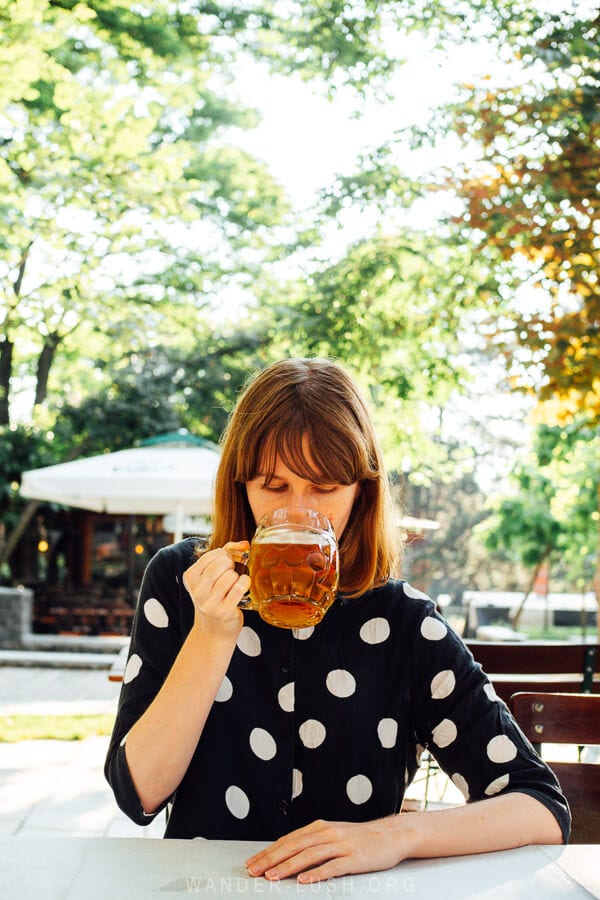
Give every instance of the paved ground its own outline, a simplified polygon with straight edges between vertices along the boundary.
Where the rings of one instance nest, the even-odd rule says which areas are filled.
[[[14,744],[0,744],[0,834],[20,836],[103,836],[162,837],[165,822],[162,816],[145,828],[134,825],[117,808],[102,771],[108,741],[107,737],[95,737],[80,741],[25,741]],[[84,713],[111,713],[115,711],[120,686],[108,681],[107,670],[95,670],[0,666],[0,716],[21,713],[43,714]]]
[[[0,666],[0,715],[23,713],[55,715],[60,714],[91,714],[115,712],[120,685],[108,680],[108,669],[64,669],[52,667],[20,666],[5,666]]]

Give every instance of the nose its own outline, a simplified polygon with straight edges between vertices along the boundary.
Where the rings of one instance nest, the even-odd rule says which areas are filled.
[[[298,507],[319,510],[319,498],[308,488],[305,490],[301,488],[291,490],[289,497],[288,496],[285,506]]]

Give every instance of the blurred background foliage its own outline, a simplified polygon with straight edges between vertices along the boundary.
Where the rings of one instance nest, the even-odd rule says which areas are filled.
[[[580,592],[598,585],[600,370],[600,16],[590,3],[476,0],[308,0],[302,3],[141,0],[133,6],[114,0],[0,0],[0,518],[6,538],[20,515],[19,478],[26,469],[133,444],[150,435],[182,427],[217,442],[238,391],[256,368],[286,354],[333,356],[358,377],[372,401],[398,499],[409,514],[438,520],[441,528],[406,555],[424,587],[458,597],[468,588],[526,589],[542,560],[550,559],[555,586]],[[354,96],[357,114],[374,103],[390,109],[389,139],[359,155],[352,171],[339,171],[303,211],[296,208],[265,162],[248,153],[240,136],[258,123],[260,111],[238,100],[235,85],[245,61],[267,67],[274,76],[304,79],[334,102],[341,94]],[[402,128],[394,122],[393,79],[415,37],[430,42],[432,63],[474,41],[486,46],[490,63],[469,83],[457,83],[424,120]],[[365,228],[333,252],[328,241],[353,215]],[[415,175],[406,151],[434,162]],[[446,165],[449,147],[460,162]]]

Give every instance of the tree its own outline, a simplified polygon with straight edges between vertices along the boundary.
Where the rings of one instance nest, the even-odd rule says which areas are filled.
[[[597,461],[599,440],[592,430],[553,428],[539,426],[533,455],[514,475],[515,491],[498,502],[490,519],[480,531],[484,534],[486,547],[496,554],[504,555],[530,570],[531,578],[523,593],[523,600],[515,618],[516,623],[543,565],[550,564],[550,579],[568,589],[583,593],[593,587],[596,568],[598,514],[597,510],[599,483]]]
[[[494,339],[503,349],[518,374],[526,365],[541,400],[552,402],[548,414],[567,422],[584,409],[591,420],[600,423],[600,287],[598,283],[600,211],[598,184],[600,180],[600,137],[598,68],[600,64],[600,15],[582,5],[560,14],[530,14],[530,34],[512,34],[513,52],[519,55],[528,77],[512,85],[495,88],[487,84],[465,86],[457,103],[449,110],[451,125],[469,146],[478,148],[479,161],[449,175],[446,184],[465,200],[465,210],[453,220],[459,234],[470,239],[492,262],[512,289],[525,279],[537,289],[529,297],[507,305],[510,316],[504,328],[491,324]]]
[[[339,212],[342,200],[363,206],[373,202],[390,213],[434,193],[461,200],[461,208],[434,226],[442,245],[471,245],[480,271],[465,271],[465,279],[475,285],[486,264],[490,274],[488,286],[496,299],[485,329],[497,350],[504,353],[517,383],[534,389],[542,401],[553,401],[547,415],[567,422],[584,407],[593,422],[600,417],[600,288],[598,280],[600,211],[598,184],[600,180],[600,140],[598,67],[600,63],[600,17],[595,3],[566,3],[554,14],[544,4],[487,0],[457,4],[442,1],[424,7],[413,4],[405,25],[427,30],[440,53],[454,45],[475,40],[489,43],[491,64],[470,84],[455,85],[455,99],[432,110],[428,122],[399,130],[386,144],[362,158],[359,173],[341,177],[326,196],[328,209]],[[416,178],[407,178],[398,162],[408,145],[420,150],[425,143],[439,145],[442,156],[445,141],[462,142],[462,162]]]
[[[0,0],[3,43],[0,52],[0,178],[2,225],[0,237],[0,424],[11,421],[11,391],[28,380],[37,407],[46,399],[57,354],[91,343],[97,356],[113,351],[115,339],[141,347],[175,329],[182,330],[229,280],[248,284],[278,242],[273,229],[287,213],[282,191],[259,163],[226,141],[231,129],[251,126],[257,120],[253,111],[238,108],[228,96],[225,77],[234,52],[232,38],[250,46],[254,34],[264,54],[273,13],[209,4],[191,5],[186,13],[164,0],[127,7],[111,0],[102,3],[67,0]]]
[[[434,520],[439,526],[437,530],[426,533],[422,541],[406,545],[405,562],[408,577],[434,597],[441,593],[450,594],[455,604],[461,604],[464,590],[483,589],[494,585],[490,575],[488,562],[480,553],[472,532],[491,514],[485,503],[485,495],[474,476],[476,465],[475,452],[468,447],[455,441],[443,443],[437,439],[436,444],[439,454],[433,465],[421,460],[412,471],[405,472],[398,486],[402,505],[414,517]]]
[[[600,519],[600,474],[598,463],[600,440],[597,430],[588,426],[586,416],[582,415],[579,421],[565,427],[538,426],[535,449],[538,462],[543,471],[547,471],[554,485],[555,493],[552,506],[554,513],[563,523],[563,537],[559,544],[560,554],[556,566],[559,575],[576,589],[583,592],[595,587],[598,598],[600,592],[596,583],[598,550],[598,526]]]
[[[232,282],[245,289],[277,251],[282,235],[274,227],[284,222],[287,209],[281,190],[260,164],[234,146],[235,130],[253,126],[257,114],[236,104],[232,83],[239,71],[239,56],[264,62],[276,71],[316,78],[332,89],[345,83],[364,91],[387,75],[395,63],[384,44],[385,29],[397,19],[394,3],[321,1],[284,8],[270,0],[231,5],[192,1],[183,8],[166,0],[146,0],[131,7],[114,0],[0,0],[2,40],[0,47],[0,184],[3,227],[0,243],[0,424],[14,420],[15,392],[27,384],[36,408],[46,402],[56,358],[73,361],[89,346],[97,358],[129,349],[181,332],[206,304],[218,302],[219,289]],[[77,375],[85,380],[90,371],[87,358]]]
[[[464,267],[477,267],[467,251],[441,245],[438,239],[407,230],[394,235],[378,234],[352,245],[340,259],[324,266],[308,261],[304,276],[286,284],[278,292],[280,299],[274,300],[275,291],[267,284],[262,310],[272,355],[301,354],[334,356],[350,367],[368,391],[378,419],[378,429],[389,450],[389,465],[401,469],[405,458],[421,458],[427,444],[422,411],[445,404],[452,389],[460,385],[465,373],[459,357],[461,346],[460,323],[466,311],[476,308],[488,298],[486,293],[479,294],[464,279]]]
[[[600,286],[598,282],[600,214],[600,123],[598,118],[600,49],[600,17],[597,10],[580,4],[555,15],[532,12],[528,17],[529,32],[509,32],[513,51],[519,55],[531,78],[495,90],[488,85],[468,86],[450,112],[452,127],[479,151],[479,163],[448,179],[465,202],[464,212],[453,220],[458,235],[473,242],[504,284],[506,319],[489,323],[490,340],[504,352],[516,385],[534,390],[541,403],[539,419],[551,426],[561,424],[564,447],[573,448],[573,434],[590,435],[595,442],[600,424]],[[586,521],[598,530],[594,542],[579,539],[575,529],[566,529],[569,540],[564,542],[565,554],[569,546],[596,561],[595,592],[600,599],[600,494],[595,490],[595,515]],[[585,476],[597,486],[599,478],[596,459],[594,472]],[[524,280],[535,288],[525,296],[519,286]],[[571,523],[583,519],[573,508]],[[516,304],[508,299],[511,293],[517,298]],[[561,456],[559,439],[556,454]]]
[[[530,581],[523,591],[523,598],[510,623],[516,628],[528,597],[542,568],[557,548],[562,529],[561,524],[552,513],[551,504],[553,488],[551,481],[534,468],[524,467],[515,473],[515,479],[518,485],[518,493],[500,500],[493,518],[488,525],[485,540],[486,547],[493,552],[503,552],[516,563],[520,563],[531,572]]]
[[[143,352],[137,351],[122,359],[112,371],[110,380],[95,394],[87,396],[81,403],[63,405],[53,432],[56,456],[64,458],[69,448],[75,447],[78,455],[88,455],[126,448],[143,439],[182,428],[214,442],[218,442],[238,393],[252,371],[260,366],[259,355],[264,338],[248,329],[238,332],[216,334],[207,330],[204,335],[197,334],[194,346],[189,351],[178,348],[148,348]]]

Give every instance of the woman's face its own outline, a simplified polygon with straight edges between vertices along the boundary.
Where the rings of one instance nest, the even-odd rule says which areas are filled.
[[[267,483],[266,473],[260,473],[253,479],[246,483],[247,497],[256,523],[266,514],[282,507],[302,507],[312,509],[325,514],[332,522],[336,536],[339,540],[348,522],[354,502],[359,492],[358,482],[349,485],[332,483],[315,483],[296,474],[289,469],[278,456],[276,460],[273,478]],[[306,453],[307,459],[311,461],[310,453]]]

